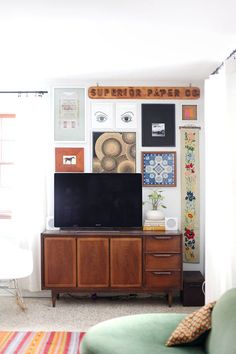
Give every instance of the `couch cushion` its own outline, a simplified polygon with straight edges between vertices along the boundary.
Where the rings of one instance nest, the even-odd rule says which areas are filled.
[[[143,314],[139,315],[125,316],[102,322],[89,329],[82,341],[81,350],[81,354],[166,354],[186,354],[184,353],[201,354],[205,352],[200,346],[192,347],[180,346],[171,348],[165,346],[165,344],[170,335],[179,323],[185,316],[181,314]]]
[[[236,354],[236,287],[226,292],[217,302],[212,312],[212,328],[207,338],[206,345],[206,352],[210,354]]]
[[[180,322],[177,327],[171,335],[166,344],[168,346],[172,346],[192,342],[199,338],[201,335],[211,329],[211,318],[212,310],[215,304],[216,303],[209,303],[198,310],[189,315]]]

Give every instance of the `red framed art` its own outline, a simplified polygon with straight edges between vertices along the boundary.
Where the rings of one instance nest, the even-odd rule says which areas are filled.
[[[60,148],[55,148],[55,171],[58,172],[84,172],[84,148],[68,148],[58,147]]]

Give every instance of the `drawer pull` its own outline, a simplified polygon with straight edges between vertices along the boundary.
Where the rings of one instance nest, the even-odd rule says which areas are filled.
[[[170,257],[173,255],[169,254],[150,254],[154,257],[162,257],[160,258],[164,257],[162,258],[166,257]]]
[[[189,288],[200,288],[203,286],[200,284],[191,284],[190,283]]]
[[[169,236],[153,236],[152,238],[156,239],[157,240],[169,240],[173,237]]]
[[[154,275],[171,275],[172,273],[168,271],[156,271],[152,272]]]

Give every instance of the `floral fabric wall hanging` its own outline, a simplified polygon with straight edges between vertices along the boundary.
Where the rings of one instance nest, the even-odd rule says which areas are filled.
[[[181,130],[181,225],[184,240],[183,255],[184,262],[189,263],[200,263],[200,245],[199,241],[200,235],[200,204],[199,173],[200,175],[199,166],[199,129],[194,128],[182,127]]]

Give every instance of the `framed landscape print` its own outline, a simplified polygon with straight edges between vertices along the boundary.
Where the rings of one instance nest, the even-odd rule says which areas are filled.
[[[142,166],[143,182],[143,186],[173,187],[177,186],[176,185],[176,151],[163,151],[161,152],[142,152]]]
[[[197,120],[197,105],[182,105],[182,120]]]
[[[133,103],[117,103],[116,106],[116,129],[136,129],[137,127],[137,105]]]
[[[85,142],[85,88],[54,88],[54,137],[55,141],[68,141]]]
[[[57,147],[59,148],[55,148],[55,171],[58,172],[84,172],[84,148],[71,148]]]
[[[142,104],[142,146],[173,147],[175,146],[175,138],[176,134],[175,129],[175,104]]]
[[[136,132],[93,132],[93,150],[92,171],[98,173],[135,173],[136,169]]]
[[[114,114],[113,110],[114,106],[113,103],[101,103],[93,102],[91,105],[92,126],[93,129],[110,129],[114,128]]]

